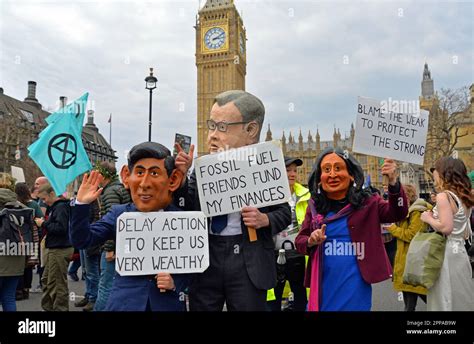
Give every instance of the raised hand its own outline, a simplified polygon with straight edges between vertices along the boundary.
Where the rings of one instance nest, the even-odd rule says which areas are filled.
[[[308,239],[308,247],[312,247],[313,246],[318,245],[325,241],[327,237],[325,234],[326,226],[326,224],[323,224],[320,229],[317,229],[311,233],[310,237]]]
[[[389,184],[391,185],[395,185],[397,180],[398,171],[397,170],[397,165],[395,161],[393,159],[385,158],[381,170],[381,174],[387,176],[389,180]]]
[[[96,200],[102,192],[103,188],[99,187],[100,183],[104,180],[103,176],[97,171],[91,171],[90,175],[84,174],[83,180],[78,190],[76,200],[81,203],[89,204]]]
[[[186,177],[188,171],[191,167],[193,162],[194,147],[195,148],[194,144],[191,144],[189,154],[184,151],[181,146],[177,143],[175,143],[175,146],[178,153],[176,157],[175,162],[176,169],[177,169],[182,172],[184,177]]]

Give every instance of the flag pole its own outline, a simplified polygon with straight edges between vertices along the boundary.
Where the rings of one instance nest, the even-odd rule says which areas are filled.
[[[112,148],[112,141],[111,143],[112,137],[112,113],[110,113],[109,122],[109,144]]]

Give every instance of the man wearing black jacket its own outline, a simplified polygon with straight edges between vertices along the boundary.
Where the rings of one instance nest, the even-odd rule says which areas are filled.
[[[56,196],[55,192],[50,184],[45,184],[40,188],[39,195],[40,199],[49,206],[48,220],[43,222],[39,221],[37,223],[46,234],[45,244],[47,251],[46,256],[45,269],[42,276],[43,296],[41,302],[42,308],[46,311],[69,311],[69,296],[67,280],[67,268],[74,250],[69,240],[69,201],[61,197]]]
[[[196,276],[189,289],[190,311],[222,311],[225,302],[228,311],[265,311],[267,290],[276,286],[276,269],[274,259],[274,247],[273,236],[287,227],[291,222],[291,211],[288,203],[262,208],[244,207],[240,212],[210,218],[209,238],[210,266],[205,272]],[[262,102],[256,97],[244,91],[235,90],[225,92],[216,96],[207,124],[208,130],[208,147],[211,155],[220,151],[258,143],[263,123],[265,110]],[[187,210],[199,210],[199,204],[195,173],[194,171],[188,180],[175,195],[175,202]],[[175,164],[185,175],[192,164],[194,146],[191,146],[190,153],[186,154],[180,147],[176,147],[179,151]],[[247,226],[255,228],[258,240],[250,242]]]

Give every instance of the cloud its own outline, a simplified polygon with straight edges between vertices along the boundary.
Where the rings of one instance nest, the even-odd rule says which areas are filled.
[[[263,136],[270,122],[274,137],[280,137],[283,131],[297,135],[301,126],[305,140],[309,129],[314,134],[318,127],[323,140],[331,140],[334,124],[345,134],[355,118],[354,105],[358,95],[380,98],[418,99],[423,66],[426,57],[437,89],[444,87],[456,88],[473,82],[473,19],[471,3],[453,2],[371,1],[277,1],[235,0],[236,6],[242,15],[247,32],[247,90],[254,93],[265,102],[267,114]],[[124,151],[148,138],[148,108],[149,94],[144,83],[149,67],[154,67],[159,86],[153,93],[153,139],[171,147],[175,132],[191,135],[196,142],[196,113],[195,20],[198,5],[196,1],[50,1],[46,2],[30,1],[2,2],[0,9],[0,81],[5,93],[19,99],[26,97],[27,80],[38,81],[37,97],[44,106],[53,108],[61,94],[72,100],[88,90],[96,113],[95,121],[104,137],[109,138],[108,116],[113,113],[113,144],[121,164],[125,162]]]

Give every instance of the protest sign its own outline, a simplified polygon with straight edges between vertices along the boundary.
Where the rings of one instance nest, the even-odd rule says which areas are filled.
[[[12,177],[16,179],[15,183],[25,182],[25,178],[23,169],[20,167],[15,166],[11,166],[11,171]]]
[[[178,273],[196,273],[205,271],[209,265],[207,220],[203,212],[125,212],[117,218],[116,255],[115,269],[121,276],[152,275],[159,272]]]
[[[201,157],[195,160],[195,167],[199,197],[202,211],[208,216],[214,216],[232,213],[239,211],[246,206],[263,207],[287,202],[291,196],[284,159],[279,140],[260,143]]]
[[[358,97],[356,127],[352,152],[381,157],[389,157],[398,160],[419,165],[423,165],[426,147],[426,141],[428,125],[428,112],[424,110],[420,110],[419,106],[411,111],[405,113],[392,111],[391,107],[372,98]]]

